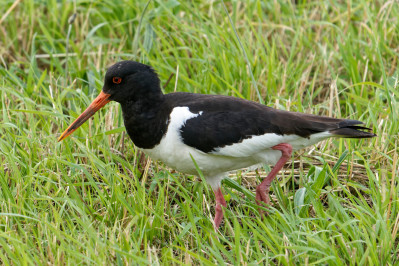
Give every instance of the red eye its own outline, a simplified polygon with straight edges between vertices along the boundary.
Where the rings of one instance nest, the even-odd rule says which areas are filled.
[[[122,82],[122,78],[118,77],[113,77],[113,83],[118,84],[120,84]]]

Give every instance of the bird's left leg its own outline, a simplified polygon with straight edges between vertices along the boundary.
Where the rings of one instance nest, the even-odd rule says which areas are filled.
[[[215,211],[214,226],[215,230],[218,229],[223,219],[223,213],[222,206],[225,207],[226,207],[226,202],[223,195],[220,187],[214,190],[214,191],[216,202]]]
[[[271,184],[273,180],[276,176],[278,172],[282,169],[286,162],[291,158],[292,152],[293,149],[291,145],[287,143],[282,143],[272,147],[272,149],[281,151],[282,154],[280,158],[276,164],[265,179],[261,182],[256,189],[256,203],[260,206],[270,205],[269,195],[269,191]]]

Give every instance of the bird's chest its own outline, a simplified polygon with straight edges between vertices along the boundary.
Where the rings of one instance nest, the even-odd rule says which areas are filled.
[[[142,149],[148,156],[154,160],[159,160],[163,162],[170,167],[175,169],[181,172],[191,174],[196,174],[197,172],[194,164],[192,159],[200,157],[197,155],[202,152],[195,149],[186,145],[178,138],[172,138],[167,134],[161,141],[160,143],[153,148],[149,149]]]
[[[133,142],[136,146],[142,149],[149,149],[153,148],[158,145],[165,134],[167,130],[168,119],[155,114],[143,114],[129,115],[124,113],[123,117],[126,130],[129,136]]]
[[[148,148],[139,146],[145,153],[155,160],[159,160],[172,167],[182,172],[194,174],[196,173],[192,158],[194,158],[205,153],[185,144],[182,139],[180,130],[186,121],[187,120],[197,116],[197,114],[190,113],[187,107],[175,107],[170,114],[169,119],[165,119],[166,131],[162,135],[157,144]]]

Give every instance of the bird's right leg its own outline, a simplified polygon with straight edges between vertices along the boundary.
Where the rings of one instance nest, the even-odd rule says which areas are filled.
[[[256,202],[259,206],[263,207],[268,205],[270,204],[269,193],[270,187],[273,180],[276,176],[278,172],[282,169],[286,162],[291,158],[292,152],[293,149],[291,145],[287,143],[282,143],[272,147],[272,149],[281,151],[282,154],[281,157],[273,168],[265,179],[257,186],[256,191]]]

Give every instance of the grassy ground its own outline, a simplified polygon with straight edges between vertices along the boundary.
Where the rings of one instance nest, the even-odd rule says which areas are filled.
[[[262,264],[399,265],[399,194],[398,167],[399,89],[398,85],[399,7],[396,1],[294,1],[256,1],[225,3],[248,57],[249,67],[221,1],[151,1],[147,7],[145,1],[5,1],[0,6],[0,259],[4,265],[39,264],[177,264]],[[295,155],[291,163],[272,186],[273,207],[265,219],[261,220],[254,203],[254,188],[260,177],[248,171],[239,171],[224,182],[223,190],[228,202],[225,221],[217,234],[212,227],[214,196],[209,187],[197,177],[176,173],[159,163],[143,160],[124,131],[120,107],[115,102],[108,105],[66,141],[57,144],[57,138],[70,122],[80,114],[100,91],[106,67],[121,59],[131,59],[150,64],[157,70],[163,83],[174,73],[164,92],[181,91],[231,95],[258,101],[257,87],[264,103],[280,109],[362,120],[379,135],[371,140],[329,140]],[[70,25],[67,20],[74,12],[77,18]],[[251,81],[251,70],[257,86]]]

